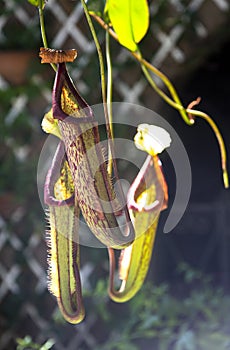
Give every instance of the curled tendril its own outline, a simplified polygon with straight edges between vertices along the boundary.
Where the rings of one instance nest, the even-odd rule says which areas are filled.
[[[186,111],[188,114],[189,118],[195,122],[195,117],[199,117],[203,119],[208,123],[215,134],[216,137],[218,142],[221,156],[221,164],[222,168],[223,180],[225,188],[229,188],[229,181],[227,167],[227,159],[226,150],[223,138],[217,126],[210,116],[203,112],[196,110],[193,109],[193,107],[199,104],[201,100],[200,96],[197,99],[189,103],[188,107],[187,107]]]
[[[229,188],[229,183],[227,167],[227,158],[225,144],[222,136],[216,124],[209,115],[201,111],[191,109],[200,102],[199,98],[188,105],[188,109],[184,107],[174,87],[166,75],[160,71],[150,63],[143,58],[139,49],[138,51],[129,53],[141,64],[141,67],[146,78],[154,90],[162,97],[164,101],[170,105],[180,113],[182,117],[186,124],[190,126],[195,123],[195,117],[199,117],[205,120],[209,125],[212,129],[217,139],[219,146],[221,158],[222,171],[223,175],[223,180],[225,188]],[[106,30],[107,30],[114,39],[118,41],[117,35],[109,25],[103,21],[104,20],[94,13],[90,13],[93,18]],[[169,97],[164,91],[159,88],[151,76],[149,72],[150,71],[159,78],[164,84],[167,88],[172,98]]]

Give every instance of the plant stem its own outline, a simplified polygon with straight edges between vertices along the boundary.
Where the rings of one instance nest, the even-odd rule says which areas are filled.
[[[227,161],[226,150],[224,142],[221,134],[217,126],[213,120],[205,113],[200,111],[188,108],[183,107],[182,103],[175,89],[169,79],[164,74],[151,64],[147,60],[143,59],[140,51],[134,52],[130,51],[131,55],[137,59],[141,65],[142,70],[146,78],[154,90],[170,105],[174,108],[178,110],[182,117],[185,122],[190,126],[194,124],[194,119],[190,117],[191,115],[202,118],[209,124],[216,136],[219,145],[221,157],[222,170],[223,174],[223,180],[225,188],[229,187],[228,173],[227,168]],[[118,38],[115,32],[110,28],[108,24],[103,21],[100,17],[93,13],[92,12],[92,17],[94,17],[97,22],[118,42]],[[173,99],[172,99],[160,89],[150,75],[148,69],[152,72],[163,81],[165,85],[168,89]]]
[[[175,89],[169,79],[160,71],[159,70],[144,59],[142,57],[140,53],[132,52],[132,55],[141,63],[142,69],[148,81],[149,81],[151,85],[162,98],[171,106],[179,111],[185,123],[191,126],[193,123],[189,118],[186,113],[186,109],[184,108],[180,99]],[[161,89],[157,87],[156,83],[155,83],[147,70],[147,68],[151,71],[159,78],[163,81],[165,85],[168,89],[173,99],[173,100],[168,97]],[[143,69],[144,66],[144,71]]]
[[[175,89],[172,84],[166,76],[160,71],[155,67],[149,63],[149,62],[142,58],[140,51],[136,52],[129,51],[134,58],[138,60],[147,79],[155,91],[171,106],[179,111],[183,119],[188,125],[192,125],[193,123],[189,118],[186,113],[186,109],[183,107],[179,97]],[[146,68],[147,68],[151,71],[162,80],[173,98],[173,100],[164,93],[156,84],[153,80]],[[109,31],[110,35],[117,41],[119,40],[116,34],[100,17],[93,13],[92,12],[92,16],[105,30]]]
[[[143,59],[140,51],[138,49],[138,54],[134,52],[132,53],[135,58],[140,62],[142,70],[146,78],[155,91],[165,100],[165,102],[172,106],[174,108],[178,110],[186,124],[191,125],[195,122],[187,116],[186,110],[182,105],[182,103],[175,89],[172,84],[169,80],[163,73]],[[158,78],[159,78],[163,81],[165,85],[168,89],[173,99],[173,100],[170,98],[160,89],[152,78],[148,71],[149,68]]]
[[[173,86],[166,76],[160,72],[159,72],[162,79],[167,86],[171,93],[174,99],[174,101],[171,100],[156,84],[149,73],[145,65],[141,62],[141,67],[144,74],[146,78],[155,91],[170,105],[176,109],[178,109],[184,120],[188,125],[192,125],[195,121],[191,116],[196,116],[202,118],[209,124],[213,131],[217,139],[219,146],[221,157],[221,161],[223,177],[223,180],[225,188],[229,188],[229,184],[227,168],[227,159],[225,145],[221,134],[216,124],[206,113],[189,108],[185,109],[182,104]],[[139,56],[142,58],[141,52],[139,50]],[[176,101],[177,103],[173,102]]]
[[[103,57],[101,48],[92,22],[89,14],[87,6],[85,2],[85,0],[81,0],[81,1],[85,14],[89,27],[95,43],[98,55],[99,60],[100,72],[101,81],[102,97],[104,108],[106,123],[108,123],[108,112],[106,102],[106,90],[105,77],[105,73]],[[109,134],[111,134],[110,130],[109,129]]]
[[[209,124],[215,135],[217,139],[219,145],[221,156],[221,161],[223,177],[223,180],[225,188],[229,188],[229,183],[227,167],[227,159],[226,150],[223,138],[216,124],[209,115],[201,111],[191,109],[187,108],[189,109],[186,109],[186,112],[194,116],[199,117],[203,119]]]
[[[109,149],[112,154],[112,158],[116,158],[114,156],[114,152],[112,142],[112,132],[109,117],[107,102],[106,97],[106,90],[105,75],[104,62],[102,52],[93,24],[91,20],[85,0],[81,0],[82,5],[86,16],[87,21],[96,46],[97,51],[99,60],[100,71],[101,83],[102,95],[103,105],[105,117],[106,125],[106,129],[108,137]],[[114,171],[116,172],[115,168]],[[116,169],[116,164],[115,167]]]
[[[44,47],[47,48],[48,48],[48,44],[47,39],[45,28],[44,17],[43,7],[42,0],[38,0],[39,6],[38,4],[39,14],[40,26],[42,39]],[[55,72],[57,70],[56,65],[52,63],[50,63]]]
[[[108,113],[109,121],[112,137],[113,140],[113,127],[112,102],[112,67],[110,51],[110,36],[108,31],[106,31],[106,52],[107,72],[107,99]],[[109,148],[108,161],[108,167],[107,165],[108,172],[111,176],[112,172],[112,156],[111,151]]]
[[[104,111],[106,124],[106,128],[108,139],[109,149],[111,153],[113,168],[115,177],[117,180],[119,191],[120,197],[124,211],[126,219],[127,229],[125,235],[129,234],[133,235],[134,233],[126,203],[125,196],[121,184],[119,180],[118,171],[116,161],[115,153],[113,145],[113,137],[110,123],[108,110],[106,100],[106,94],[105,75],[104,64],[102,52],[91,18],[86,4],[85,0],[81,0],[81,1],[85,14],[89,27],[95,43],[98,54],[100,69],[101,80],[102,96]]]

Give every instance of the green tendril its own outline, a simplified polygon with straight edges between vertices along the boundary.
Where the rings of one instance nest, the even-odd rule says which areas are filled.
[[[118,185],[120,197],[122,203],[126,203],[125,195],[124,194],[120,181],[118,181],[119,179],[118,171],[116,162],[116,158],[113,144],[112,121],[110,123],[108,108],[107,103],[106,92],[105,75],[104,62],[101,48],[92,22],[91,19],[87,6],[84,0],[81,0],[81,1],[85,14],[89,27],[95,43],[98,54],[100,68],[101,80],[102,96],[106,125],[106,129],[108,138],[109,152],[111,152],[111,162],[113,166],[114,175],[118,182]],[[130,221],[129,213],[127,207],[127,206],[125,206],[125,214],[127,225]]]
[[[110,36],[108,31],[106,31],[106,53],[107,73],[107,99],[108,113],[109,121],[112,137],[113,139],[113,127],[112,122],[113,124],[112,97],[112,65],[110,51]],[[109,174],[112,174],[112,156],[111,151],[109,148],[108,161],[108,167],[107,167]]]
[[[209,125],[212,129],[217,139],[219,146],[221,158],[222,171],[223,175],[223,180],[225,188],[229,188],[229,180],[227,168],[227,160],[226,149],[224,141],[219,129],[215,123],[210,116],[203,112],[189,108],[185,108],[182,103],[174,87],[170,81],[167,76],[160,71],[150,63],[143,58],[139,49],[135,52],[128,51],[134,58],[139,61],[144,75],[151,86],[163,100],[179,112],[185,123],[190,126],[194,124],[196,120],[191,116],[199,117],[205,120]],[[91,14],[94,18],[104,29],[108,31],[111,36],[117,41],[119,40],[115,32],[99,17],[95,14]],[[169,97],[163,90],[158,87],[156,83],[153,79],[149,71],[150,71],[162,81],[167,88],[172,98]]]
[[[47,48],[49,47],[48,44],[45,28],[44,15],[43,7],[43,3],[42,0],[38,0],[38,4],[39,16],[40,25],[42,40],[44,47]],[[56,65],[52,63],[50,63],[51,67],[56,71],[57,69]]]

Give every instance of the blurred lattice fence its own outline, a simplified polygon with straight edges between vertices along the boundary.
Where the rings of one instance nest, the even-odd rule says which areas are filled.
[[[0,326],[0,349],[15,349],[15,337],[31,334],[37,342],[43,342],[50,337],[56,340],[55,349],[95,349],[98,344],[107,338],[99,326],[100,318],[97,314],[89,313],[85,322],[78,326],[55,323],[53,319],[57,308],[55,301],[48,293],[46,287],[46,248],[44,240],[43,212],[37,195],[36,178],[36,165],[45,137],[40,130],[40,123],[43,113],[51,103],[51,89],[53,74],[48,67],[40,66],[37,54],[40,43],[37,11],[25,1],[0,0],[0,118],[1,122],[0,139],[1,178],[0,183],[0,301],[1,305]],[[216,49],[229,37],[230,5],[228,0],[154,0],[151,5],[152,24],[143,47],[143,52],[151,62],[172,77],[182,77],[200,64],[210,52]],[[77,48],[80,58],[71,66],[73,80],[78,82],[79,89],[91,105],[100,102],[100,87],[95,47],[86,25],[81,6],[79,1],[49,0],[46,7],[46,22],[50,47],[59,48]],[[114,100],[143,104],[148,107],[157,110],[160,101],[155,96],[153,103],[152,93],[127,52],[113,42],[113,51],[115,56],[114,83]],[[195,223],[187,221],[188,231],[193,226],[211,237],[204,251],[200,254],[200,265],[208,264],[216,245],[217,237],[216,232],[222,230],[226,232],[223,222],[229,218],[225,208],[220,208],[220,202],[212,201],[212,211],[213,223],[210,227],[205,215],[210,209],[210,205],[200,203],[198,208],[196,202],[190,212],[198,212],[203,222]],[[164,238],[173,266],[187,257],[179,243],[171,237],[168,241]],[[97,266],[84,262],[83,269],[83,279],[88,288],[98,270]],[[226,249],[228,242],[223,243],[225,253],[222,263],[226,263]],[[103,45],[103,31],[99,37]],[[103,262],[95,260],[104,269]],[[102,304],[108,300],[101,300]]]

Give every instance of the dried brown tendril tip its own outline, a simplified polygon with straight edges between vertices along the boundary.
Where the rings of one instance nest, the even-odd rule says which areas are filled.
[[[201,97],[197,97],[197,99],[190,102],[187,108],[187,110],[189,109],[193,109],[193,107],[199,104],[201,100]],[[188,113],[188,116],[191,122],[194,123],[195,120],[193,119],[195,119],[193,115],[190,113]]]
[[[45,48],[41,47],[40,50],[39,56],[42,58],[41,63],[52,63],[56,64],[66,62],[73,62],[74,60],[77,56],[77,52],[75,49],[65,50],[58,50],[47,48]]]

